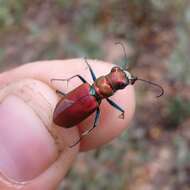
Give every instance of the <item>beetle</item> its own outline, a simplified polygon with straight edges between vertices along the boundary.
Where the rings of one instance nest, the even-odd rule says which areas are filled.
[[[137,80],[149,83],[150,84],[159,87],[161,91],[157,97],[161,97],[164,93],[164,89],[159,85],[150,81],[145,80],[134,76],[130,74],[127,70],[124,70],[118,66],[114,66],[108,74],[97,78],[93,70],[85,57],[85,61],[90,72],[92,78],[94,82],[93,84],[89,84],[82,76],[78,74],[66,79],[60,79],[54,78],[50,81],[65,81],[69,82],[72,79],[76,77],[81,80],[82,84],[73,90],[66,94],[58,90],[55,91],[63,96],[57,104],[54,110],[53,117],[53,122],[57,125],[66,128],[70,128],[78,124],[89,116],[94,112],[96,112],[94,121],[92,127],[86,131],[82,133],[79,139],[73,144],[69,147],[72,147],[79,143],[83,137],[87,135],[97,126],[98,120],[100,116],[100,110],[99,106],[100,106],[102,100],[104,99],[112,106],[116,109],[121,112],[119,118],[124,118],[124,113],[125,113],[124,109],[108,97],[113,96],[116,91],[123,89],[129,85],[134,85]]]

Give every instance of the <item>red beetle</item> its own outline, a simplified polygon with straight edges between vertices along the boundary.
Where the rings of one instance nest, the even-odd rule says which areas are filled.
[[[55,80],[62,81],[68,81],[75,77],[77,77],[81,80],[83,84],[82,84],[67,94],[65,94],[58,90],[56,92],[64,96],[62,98],[57,104],[53,114],[53,120],[56,125],[67,128],[73,127],[85,119],[94,112],[96,111],[95,119],[92,127],[83,133],[82,133],[80,138],[72,145],[69,147],[72,147],[79,143],[82,138],[90,133],[97,125],[98,120],[100,115],[100,111],[99,107],[102,100],[105,99],[112,106],[121,112],[120,118],[124,118],[124,114],[125,112],[122,108],[109,98],[111,96],[118,90],[123,89],[128,85],[132,85],[138,80],[140,80],[156,86],[161,89],[161,93],[157,97],[163,96],[164,91],[162,87],[152,82],[132,76],[129,72],[124,70],[117,66],[113,67],[107,75],[96,78],[95,74],[85,58],[85,61],[90,71],[94,83],[91,85],[80,75],[76,75],[71,77],[67,79],[52,79],[51,81]]]

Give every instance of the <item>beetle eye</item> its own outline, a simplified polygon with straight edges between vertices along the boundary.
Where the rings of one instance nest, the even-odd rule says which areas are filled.
[[[118,67],[116,66],[112,68],[111,71],[111,72],[115,72],[119,70],[122,70]]]
[[[122,89],[126,87],[129,83],[129,79],[126,77],[125,81],[126,80],[125,82],[119,83],[119,88]]]
[[[124,82],[118,83],[118,89],[122,89],[126,87],[128,85],[128,81]]]
[[[120,83],[119,85],[119,89],[121,89],[125,88],[126,84],[125,86],[125,83]]]

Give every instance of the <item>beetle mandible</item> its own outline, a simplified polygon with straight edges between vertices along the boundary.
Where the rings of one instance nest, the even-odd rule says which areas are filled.
[[[91,86],[82,76],[78,74],[66,79],[51,79],[51,81],[68,81],[76,77],[80,79],[83,84],[82,84],[67,94],[64,93],[58,90],[55,91],[63,96],[56,106],[53,115],[53,120],[56,125],[66,128],[72,127],[78,124],[89,116],[94,112],[96,112],[94,122],[91,128],[81,134],[80,138],[73,144],[69,147],[72,147],[79,143],[83,137],[89,134],[97,125],[100,114],[100,110],[99,107],[103,98],[112,106],[116,109],[121,112],[120,118],[124,118],[124,114],[125,112],[123,108],[109,98],[111,96],[118,90],[124,89],[127,85],[134,85],[137,80],[149,83],[150,84],[159,87],[161,91],[157,97],[163,96],[164,92],[163,88],[159,85],[150,81],[145,80],[131,75],[128,71],[124,70],[118,66],[114,66],[108,74],[97,78],[94,72],[91,67],[88,63],[87,59],[85,57],[85,61],[87,65],[91,75],[94,82]]]

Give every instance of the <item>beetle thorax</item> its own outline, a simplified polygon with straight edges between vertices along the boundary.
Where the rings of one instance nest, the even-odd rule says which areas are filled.
[[[102,76],[98,78],[97,78],[93,85],[94,88],[98,97],[101,99],[106,98],[113,95],[114,93],[114,91],[108,80],[106,76]]]
[[[121,67],[116,66],[111,69],[111,72],[104,76],[99,77],[94,83],[93,86],[96,92],[96,94],[100,99],[104,98],[108,98],[108,97],[113,95],[117,90],[124,89],[129,83],[129,81],[130,73],[125,73],[125,71],[120,68]]]

